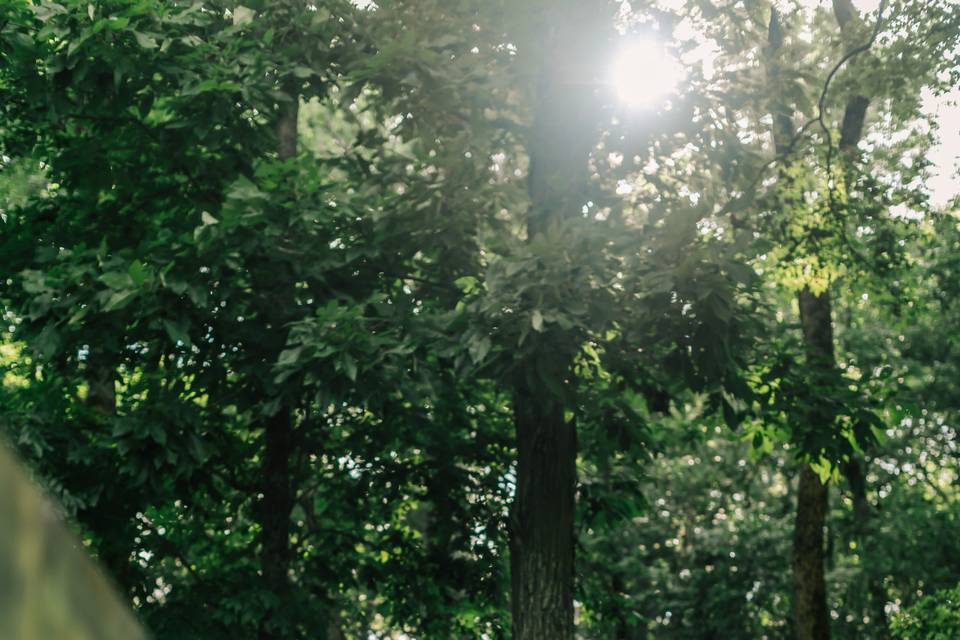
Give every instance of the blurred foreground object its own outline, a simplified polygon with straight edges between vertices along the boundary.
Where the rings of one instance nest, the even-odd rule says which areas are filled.
[[[116,593],[106,578],[59,519],[52,504],[28,478],[11,453],[0,442],[0,581],[0,640],[146,640],[146,636],[126,604]]]

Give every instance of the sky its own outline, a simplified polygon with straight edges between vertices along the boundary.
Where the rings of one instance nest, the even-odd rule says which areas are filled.
[[[960,181],[957,177],[958,165],[958,157],[960,157],[960,89],[955,88],[951,93],[939,98],[928,98],[925,102],[926,111],[935,114],[939,122],[939,144],[932,151],[928,159],[933,163],[935,174],[928,183],[932,196],[932,201],[935,206],[943,206],[951,199],[960,193]]]
[[[940,97],[927,96],[924,101],[924,106],[927,113],[935,115],[939,123],[939,143],[932,151],[928,158],[933,164],[934,175],[928,184],[932,197],[932,204],[939,207],[946,205],[948,201],[960,194],[960,181],[957,177],[958,163],[960,156],[960,88],[955,88],[951,93]],[[880,0],[851,0],[862,13],[875,12],[879,6]],[[804,0],[812,6],[819,4],[818,0]]]
[[[938,142],[928,157],[932,164],[931,178],[927,184],[931,194],[932,205],[941,208],[960,193],[960,181],[957,177],[960,154],[960,89],[956,89],[950,93],[941,97],[927,96],[923,103],[927,113],[935,115],[939,123]],[[879,8],[880,0],[852,0],[854,4],[865,16],[867,20],[873,19],[872,14]],[[639,102],[641,96],[645,99],[649,99],[648,91],[642,92],[632,91],[629,86],[623,85],[617,89],[626,102]],[[350,0],[357,6],[364,8],[376,8],[375,0]],[[811,8],[827,4],[831,0],[800,0],[804,5]],[[684,0],[661,0],[661,4],[669,6],[678,3],[682,4]],[[618,61],[612,61],[613,72],[616,76]],[[660,75],[673,75],[673,71],[663,71]],[[710,55],[709,51],[700,52],[701,57]]]

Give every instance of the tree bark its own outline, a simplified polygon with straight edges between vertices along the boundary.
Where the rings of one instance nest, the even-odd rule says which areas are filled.
[[[290,590],[289,574],[291,557],[290,538],[290,518],[294,502],[294,493],[291,481],[289,462],[294,449],[293,415],[289,407],[282,407],[277,413],[267,418],[264,427],[264,444],[262,468],[262,499],[259,505],[261,574],[265,591],[275,599],[258,629],[258,640],[273,640],[284,636],[277,629],[280,623],[278,612]],[[279,160],[286,160],[295,156],[297,151],[297,123],[299,108],[299,95],[294,91],[292,101],[281,105],[277,116],[276,127]],[[283,322],[275,322],[276,331],[282,331]]]
[[[524,355],[513,389],[517,452],[517,488],[511,515],[511,599],[513,640],[574,640],[574,567],[575,551],[574,518],[577,449],[575,423],[565,418],[567,403],[552,390],[566,388],[577,337],[552,327],[533,351]],[[577,69],[588,68],[599,15],[592,3],[568,1],[555,8],[543,26],[542,39],[530,48],[542,54],[533,125],[528,147],[530,162],[528,189],[531,201],[527,223],[527,241],[535,241],[557,222],[579,215],[587,197],[590,151],[596,140],[594,97],[577,76]]]
[[[90,370],[90,374],[87,380],[88,388],[86,403],[92,409],[105,416],[112,416],[116,414],[116,370],[105,351],[91,347],[88,359]]]
[[[794,581],[794,610],[797,640],[826,640],[830,637],[829,614],[826,601],[824,532],[829,503],[829,488],[806,463],[802,468],[798,484],[797,511],[795,523],[793,555]],[[799,294],[799,305],[804,342],[807,354],[807,366],[816,369],[828,369],[834,366],[833,332],[831,321],[831,300],[828,290],[816,295],[806,286]]]
[[[261,572],[266,592],[281,601],[287,594],[290,585],[288,575],[290,560],[290,515],[293,505],[293,497],[288,464],[292,451],[292,438],[291,417],[288,410],[283,409],[266,421],[263,466],[263,497],[260,504],[261,544]],[[259,630],[259,640],[268,640],[279,636],[264,623]],[[272,608],[265,622],[274,621],[277,606]]]
[[[830,635],[824,575],[824,531],[828,502],[828,488],[808,465],[804,465],[801,471],[798,486],[797,510],[795,523],[793,553],[795,634],[798,640],[827,640]]]
[[[518,391],[515,398],[515,417],[518,450],[517,491],[513,507],[511,549],[513,638],[519,640],[573,639],[574,632],[573,589],[574,575],[574,512],[576,477],[576,435],[574,423],[565,421],[563,408],[559,400],[545,405],[543,399],[525,391]]]

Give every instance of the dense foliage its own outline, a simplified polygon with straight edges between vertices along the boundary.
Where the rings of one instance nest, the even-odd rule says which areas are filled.
[[[960,595],[957,588],[942,590],[923,598],[919,602],[895,617],[892,622],[891,629],[894,637],[906,640],[917,639],[939,640],[953,637],[960,624]]]
[[[931,204],[926,156],[938,134],[924,101],[950,92],[960,79],[960,5],[893,0],[863,14],[852,3],[525,1],[9,0],[0,4],[0,302],[2,310],[0,425],[157,638],[617,638],[881,638],[930,617],[925,593],[954,586],[960,573],[960,450],[956,422],[960,405],[960,221],[954,207]],[[624,42],[660,42],[684,69],[669,95],[643,108],[625,104],[606,72]],[[635,83],[653,82],[656,72],[637,63]]]

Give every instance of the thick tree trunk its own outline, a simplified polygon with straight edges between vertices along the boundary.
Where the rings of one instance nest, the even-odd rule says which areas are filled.
[[[260,553],[261,574],[265,591],[281,603],[287,597],[290,587],[289,573],[291,556],[290,539],[290,518],[294,500],[294,490],[292,486],[289,463],[293,455],[294,441],[292,410],[283,406],[277,413],[267,419],[264,426],[264,446],[262,464],[262,499],[259,504],[259,522],[261,526]],[[276,124],[278,156],[282,161],[294,157],[297,151],[297,124],[299,105],[298,95],[294,91],[292,102],[280,106]],[[284,636],[276,631],[278,625],[277,606],[273,606],[261,622],[258,632],[258,640],[273,640]],[[274,310],[285,314],[284,309]],[[278,330],[283,323],[277,322]]]
[[[574,423],[565,421],[563,408],[558,399],[551,403],[522,390],[517,392],[515,400],[515,418],[518,450],[517,489],[512,515],[511,548],[513,640],[571,640],[574,635],[573,591],[574,575],[574,508],[576,480],[576,435]]]
[[[830,636],[824,572],[824,532],[828,503],[828,488],[809,466],[805,465],[801,471],[798,486],[793,554],[795,631],[797,640],[827,640]]]
[[[511,599],[513,640],[574,640],[574,514],[577,446],[574,421],[565,420],[565,400],[557,396],[554,390],[566,387],[577,338],[551,327],[551,339],[524,357],[514,389],[514,416],[518,454],[517,487],[511,517]],[[589,155],[596,138],[594,96],[577,74],[588,68],[600,13],[592,3],[568,0],[552,10],[543,26],[542,39],[531,47],[542,55],[533,126],[529,141],[530,171],[527,183],[531,201],[527,224],[527,240],[534,241],[558,222],[579,215],[588,197]]]

